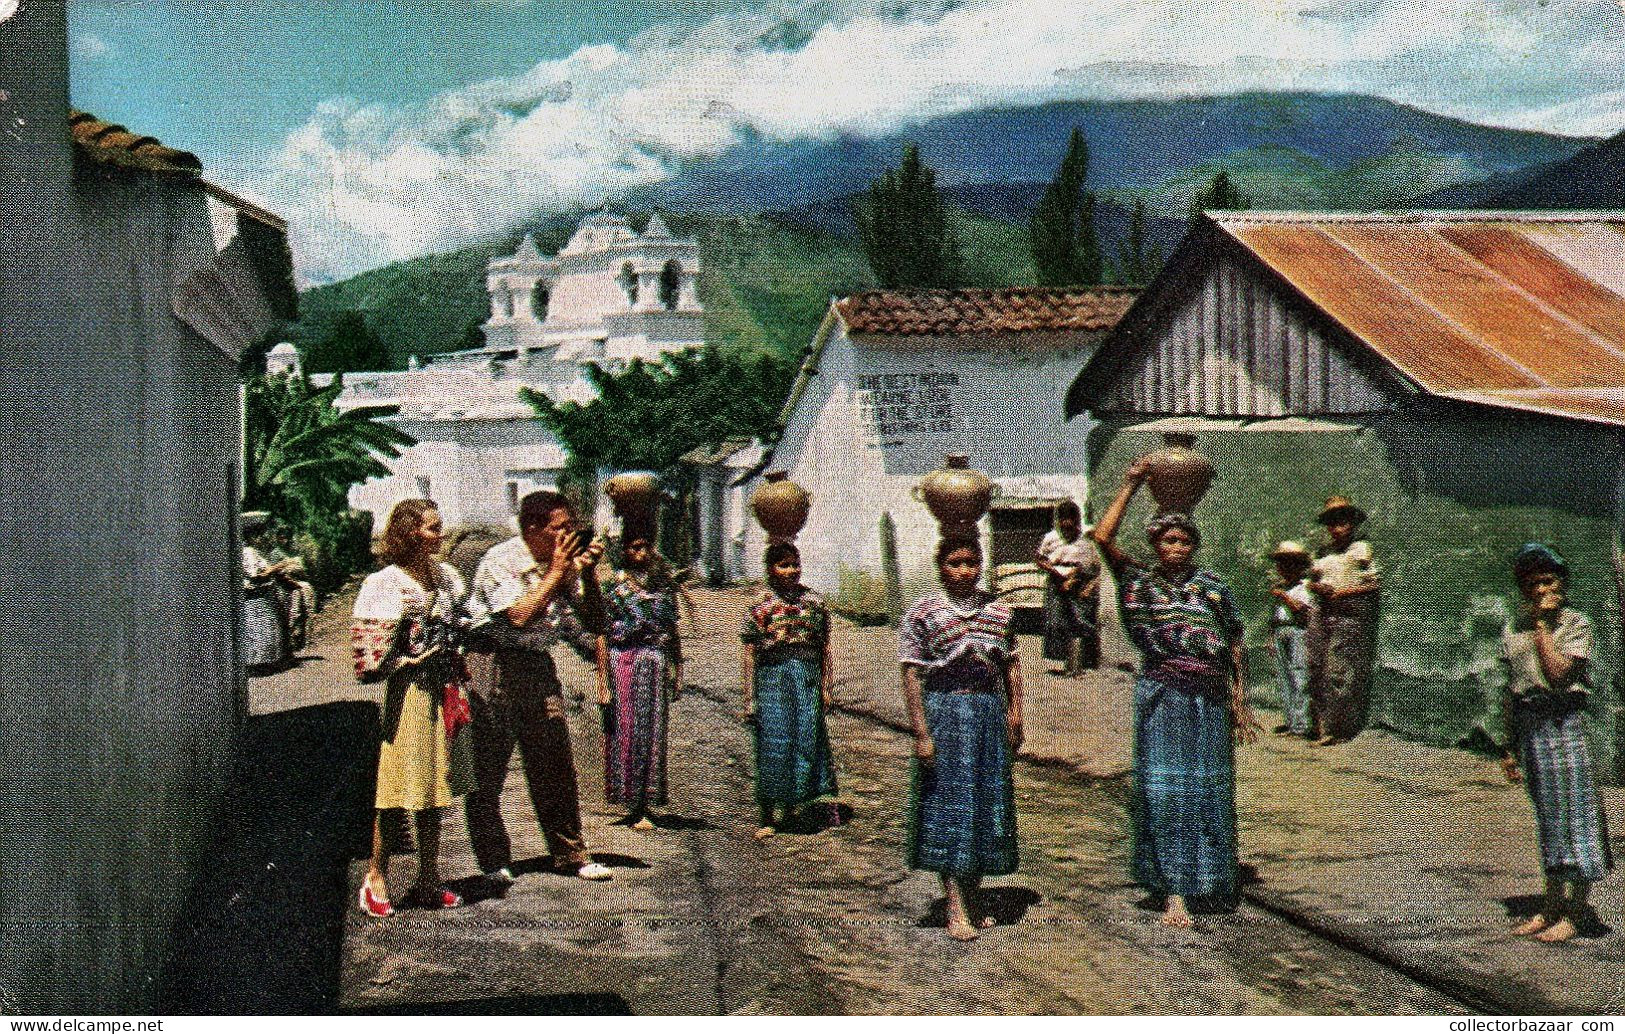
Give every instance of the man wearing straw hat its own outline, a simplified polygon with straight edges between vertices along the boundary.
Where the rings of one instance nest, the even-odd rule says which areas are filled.
[[[1319,610],[1309,642],[1311,698],[1323,737],[1316,744],[1325,746],[1348,742],[1364,729],[1369,715],[1371,678],[1375,659],[1375,638],[1381,575],[1369,542],[1358,533],[1368,514],[1344,496],[1329,497],[1317,521],[1326,528],[1329,539],[1311,568],[1308,588],[1315,596]]]

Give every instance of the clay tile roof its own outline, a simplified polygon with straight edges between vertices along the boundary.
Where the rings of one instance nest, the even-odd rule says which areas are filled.
[[[81,154],[95,163],[162,175],[197,176],[203,164],[195,155],[166,146],[154,138],[133,133],[123,126],[103,121],[83,111],[72,110],[69,119],[70,132]]]
[[[1034,332],[1102,332],[1112,328],[1133,303],[1136,293],[1132,288],[1102,286],[1083,288],[1020,287],[993,289],[935,290],[879,290],[860,293],[837,301],[835,308],[851,333],[881,336],[1008,334]]]

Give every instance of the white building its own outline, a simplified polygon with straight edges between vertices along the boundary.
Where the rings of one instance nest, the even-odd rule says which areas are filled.
[[[0,22],[0,123],[6,127],[0,158],[0,443],[0,641],[5,643],[0,753],[5,759],[4,807],[0,807],[0,998],[10,1014],[141,1014],[238,1010],[186,996],[222,969],[186,951],[194,929],[231,927],[231,919],[196,896],[201,887],[220,887],[222,812],[240,787],[239,746],[251,741],[237,630],[241,575],[237,518],[241,450],[238,364],[245,348],[298,310],[284,221],[207,181],[197,157],[69,107],[69,31],[64,3],[9,4]]]
[[[533,489],[556,488],[567,457],[562,447],[519,394],[525,387],[558,399],[589,400],[594,392],[584,372],[588,362],[615,369],[636,357],[653,362],[667,353],[704,345],[703,313],[695,289],[700,266],[698,241],[673,238],[659,215],[653,216],[640,236],[623,217],[600,212],[585,219],[557,256],[544,257],[528,234],[514,255],[491,260],[487,271],[490,315],[484,326],[485,347],[433,356],[406,371],[347,374],[338,407],[398,406],[395,423],[419,442],[391,464],[391,474],[352,489],[351,505],[372,512],[378,527],[399,499],[425,496],[438,502],[447,525],[506,524],[516,512],[518,500]]]
[[[835,301],[818,331],[782,415],[779,444],[756,468],[756,474],[781,468],[812,494],[812,512],[800,539],[806,583],[858,609],[874,609],[885,581],[880,525],[885,514],[895,526],[899,582],[904,607],[937,583],[932,558],[939,532],[927,509],[910,494],[922,476],[943,466],[946,453],[963,453],[996,483],[999,494],[981,528],[990,566],[1031,571],[1030,562],[1041,535],[1050,528],[1053,505],[1063,499],[1086,500],[1086,422],[1066,423],[1063,401],[1074,372],[1132,303],[1134,293],[1120,288],[1059,289],[1014,288],[995,290],[868,292]],[[764,532],[750,521],[742,554],[753,576],[759,574]]]

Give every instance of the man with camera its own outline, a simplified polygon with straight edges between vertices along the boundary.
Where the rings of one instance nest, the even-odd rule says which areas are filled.
[[[604,608],[594,568],[602,553],[602,544],[586,542],[569,502],[561,493],[543,490],[526,495],[519,508],[520,535],[491,548],[477,567],[467,607],[472,622],[470,649],[489,654],[490,664],[477,663],[472,703],[477,787],[465,800],[470,838],[481,870],[501,880],[513,880],[511,844],[499,806],[511,754],[517,743],[531,799],[556,869],[590,880],[610,879],[609,869],[588,859],[582,834],[576,776],[560,681],[549,649],[562,641],[591,663],[596,658],[596,636],[604,629]]]

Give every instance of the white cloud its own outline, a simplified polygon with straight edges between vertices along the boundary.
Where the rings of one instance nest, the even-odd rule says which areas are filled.
[[[471,85],[407,110],[330,101],[286,141],[264,190],[297,227],[296,251],[310,274],[332,275],[463,243],[538,212],[590,205],[671,176],[681,158],[717,154],[749,132],[778,140],[884,134],[938,115],[985,107],[1077,98],[1121,98],[1278,89],[1364,91],[1482,122],[1595,134],[1625,126],[1625,23],[1616,0],[1137,0],[930,0],[877,5],[827,0],[714,19],[698,28],[661,27],[620,46],[592,45],[514,77]]]
[[[76,33],[71,40],[72,54],[74,58],[82,60],[93,60],[104,56],[110,51],[110,45],[100,37],[89,33]]]

